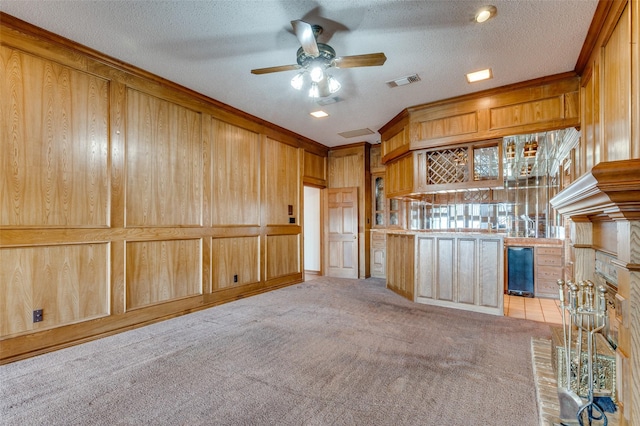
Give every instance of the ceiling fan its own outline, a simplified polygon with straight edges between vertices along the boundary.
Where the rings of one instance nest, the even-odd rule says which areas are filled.
[[[309,97],[325,97],[340,90],[340,83],[326,71],[331,68],[348,68],[372,66],[382,66],[387,59],[384,53],[375,53],[349,56],[337,57],[334,49],[329,45],[317,42],[317,37],[322,33],[323,29],[320,25],[312,25],[301,20],[295,20],[290,22],[301,45],[297,52],[297,64],[255,69],[251,70],[251,74],[263,74],[294,70],[303,70],[291,79],[291,83],[294,88],[301,90],[307,80],[310,80]]]

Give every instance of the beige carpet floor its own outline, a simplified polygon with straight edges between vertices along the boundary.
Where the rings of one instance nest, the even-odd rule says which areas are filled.
[[[6,425],[463,425],[539,425],[530,349],[532,337],[550,337],[547,324],[416,304],[408,301],[387,290],[382,279],[346,280],[323,278],[303,283],[0,367],[0,423]]]

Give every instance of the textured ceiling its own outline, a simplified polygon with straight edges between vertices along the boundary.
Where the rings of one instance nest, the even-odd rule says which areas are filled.
[[[0,10],[21,19],[170,80],[227,104],[331,147],[363,141],[375,143],[381,138],[376,131],[406,107],[573,70],[597,5],[597,0],[522,0],[466,1],[462,0],[382,1],[365,0],[329,1],[268,0],[262,1],[146,1],[58,1],[1,0]],[[334,70],[333,74],[342,82],[342,89],[336,94],[341,101],[321,107],[304,93],[293,90],[289,82],[295,71],[258,75],[251,74],[250,69],[294,64],[299,44],[289,22],[296,19],[322,25],[325,30],[318,41],[330,44],[340,56],[384,52],[388,59],[384,66]],[[473,21],[475,11],[486,4],[496,5],[498,16],[481,25]],[[465,73],[491,67],[494,75],[493,80],[472,84],[466,82]],[[385,82],[418,73],[421,81],[391,89]],[[373,130],[373,134],[346,139],[338,134],[366,128]],[[308,113],[323,108],[331,116],[321,119],[312,118]]]

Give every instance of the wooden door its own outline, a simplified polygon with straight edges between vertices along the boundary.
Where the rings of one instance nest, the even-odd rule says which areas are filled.
[[[358,210],[357,187],[350,187],[346,188],[331,188],[325,190],[324,214],[325,218],[325,255],[326,275],[333,277],[348,278],[358,278]]]

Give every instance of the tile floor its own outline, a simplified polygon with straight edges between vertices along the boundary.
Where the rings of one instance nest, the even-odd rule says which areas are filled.
[[[554,324],[562,324],[562,318],[559,306],[559,300],[554,299],[536,298],[532,298],[509,295],[504,295],[504,313],[507,316]]]

